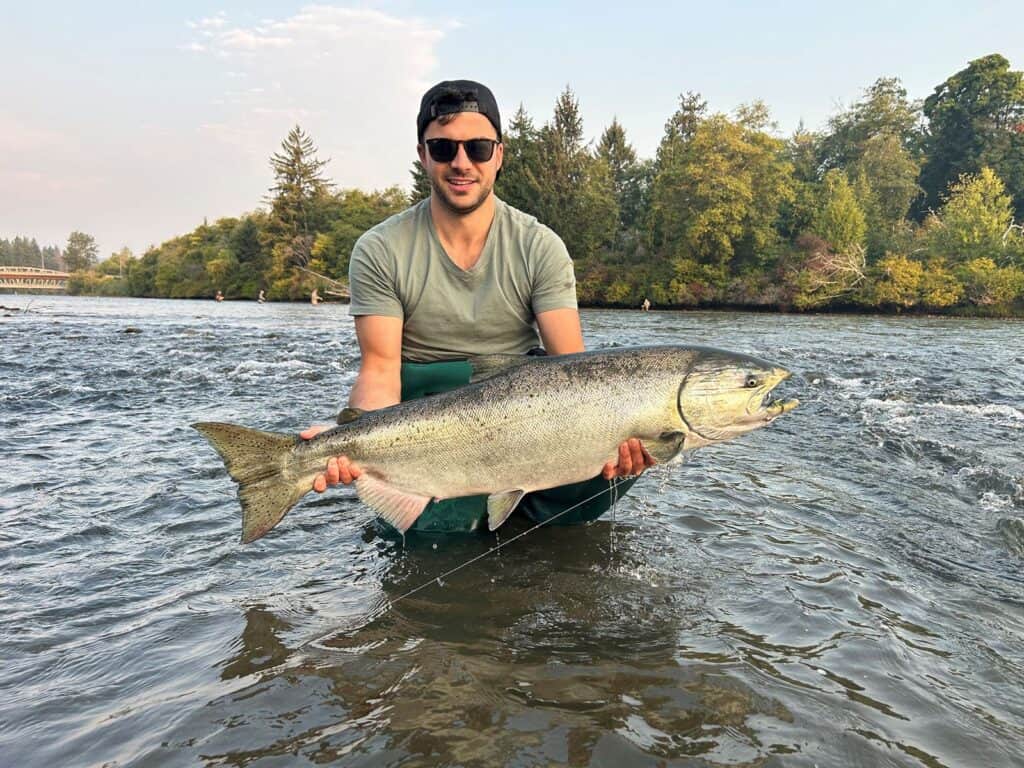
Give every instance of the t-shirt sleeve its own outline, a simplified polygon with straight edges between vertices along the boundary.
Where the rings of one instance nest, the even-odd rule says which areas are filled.
[[[562,240],[553,231],[546,230],[535,240],[534,249],[535,260],[531,301],[532,310],[535,315],[555,309],[577,309],[576,282],[572,261]]]
[[[353,316],[362,316],[371,315],[404,318],[404,311],[402,303],[396,291],[395,265],[383,244],[376,238],[368,234],[359,238],[353,249],[349,266],[349,275],[350,301],[349,314]]]

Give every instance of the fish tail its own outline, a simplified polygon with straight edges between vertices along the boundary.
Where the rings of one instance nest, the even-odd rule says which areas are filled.
[[[191,425],[207,439],[220,455],[230,476],[239,484],[238,493],[242,508],[242,543],[249,543],[261,537],[274,527],[311,488],[308,478],[292,478],[285,471],[288,465],[288,456],[299,441],[292,435],[261,431],[227,423],[202,422]]]

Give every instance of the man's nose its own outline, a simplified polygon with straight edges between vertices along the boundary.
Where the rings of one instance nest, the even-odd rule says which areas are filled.
[[[468,170],[472,168],[472,163],[469,158],[464,143],[458,143],[457,152],[450,164],[453,168]]]

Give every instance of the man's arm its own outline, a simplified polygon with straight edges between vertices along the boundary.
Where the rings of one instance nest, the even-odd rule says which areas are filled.
[[[536,319],[542,342],[547,352],[553,355],[568,354],[585,351],[578,311],[573,308],[561,308],[538,313]]]
[[[401,346],[403,323],[401,318],[385,316],[357,316],[355,320],[355,330],[361,353],[361,362],[358,376],[349,396],[349,406],[365,410],[373,410],[396,404],[401,400]]]
[[[355,321],[356,333],[361,352],[361,362],[359,372],[349,398],[349,407],[365,410],[373,410],[399,403],[401,398],[401,357],[402,319],[388,316],[356,316]],[[352,464],[346,456],[330,458],[324,472],[314,479],[313,489],[322,493],[326,488],[339,482],[346,484],[353,482],[361,473],[356,465]],[[299,434],[304,439],[310,439],[327,427],[313,426]]]

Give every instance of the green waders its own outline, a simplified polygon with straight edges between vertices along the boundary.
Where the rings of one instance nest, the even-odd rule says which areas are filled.
[[[636,479],[618,480],[613,490],[609,482],[599,475],[590,480],[531,493],[524,497],[516,509],[535,522],[545,522],[584,499],[591,499],[555,520],[554,524],[565,525],[578,524],[592,521],[610,509],[615,499],[630,489]],[[428,532],[468,532],[478,529],[487,530],[487,495],[479,495],[430,502],[410,530]],[[401,397],[403,401],[443,392],[468,384],[473,372],[471,363],[465,360],[430,363],[403,363],[401,367]]]

